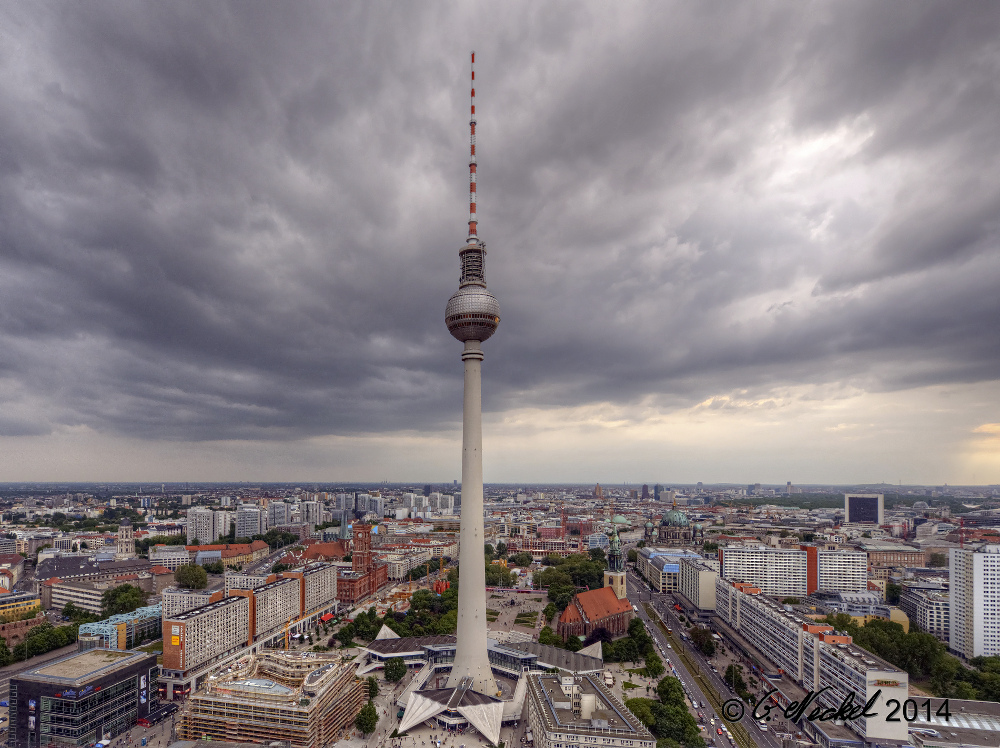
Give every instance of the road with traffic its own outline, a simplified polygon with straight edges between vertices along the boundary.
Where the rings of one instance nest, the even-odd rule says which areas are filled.
[[[709,744],[728,748],[737,745],[734,739],[718,735],[719,725],[728,725],[732,731],[731,724],[721,720],[698,681],[655,621],[651,619],[643,603],[650,603],[660,616],[666,627],[676,632],[687,629],[677,618],[672,595],[652,592],[644,580],[629,568],[627,575],[627,588],[629,601],[638,609],[638,615],[642,619],[665,659],[671,663],[690,699],[698,702],[710,732],[706,739]],[[712,671],[713,664],[695,647],[679,636],[673,636],[674,645],[685,647],[685,655],[696,664],[698,675],[707,680],[710,686],[716,693],[720,704],[737,696],[723,680],[721,674]],[[753,708],[746,704],[745,713],[740,723],[755,744],[764,748],[781,748],[781,742],[770,728],[762,732],[751,714]]]

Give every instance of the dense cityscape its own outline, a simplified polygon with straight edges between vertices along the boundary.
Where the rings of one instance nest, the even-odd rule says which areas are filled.
[[[485,486],[483,521],[487,651],[502,709],[493,744],[566,745],[559,730],[570,729],[582,745],[592,736],[640,746],[668,740],[684,746],[820,744],[979,745],[983,726],[1000,717],[1000,693],[995,684],[1000,615],[991,613],[1000,582],[1000,499],[997,487],[793,486],[781,485]],[[462,484],[426,485],[2,485],[3,553],[0,559],[2,663],[10,745],[81,744],[138,730],[144,735],[169,730],[170,739],[311,745],[388,742],[396,735],[475,730],[475,720],[452,710],[402,728],[412,696],[443,679],[455,659]],[[787,708],[815,692],[814,706],[833,711],[850,696],[863,705],[878,692],[909,710],[899,724],[880,717],[831,720],[796,718]],[[735,698],[747,706],[738,720],[728,703]]]

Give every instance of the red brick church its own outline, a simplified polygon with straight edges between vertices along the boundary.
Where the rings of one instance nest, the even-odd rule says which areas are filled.
[[[565,640],[572,636],[588,636],[597,629],[604,628],[614,637],[622,636],[627,633],[628,625],[634,614],[631,604],[625,599],[618,599],[612,587],[603,587],[598,589],[577,593],[559,618],[557,624],[557,634]]]

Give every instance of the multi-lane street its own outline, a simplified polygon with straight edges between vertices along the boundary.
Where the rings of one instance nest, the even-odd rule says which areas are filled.
[[[655,621],[651,620],[643,604],[649,602],[661,616],[666,626],[676,633],[686,629],[677,618],[672,596],[651,592],[645,581],[630,569],[627,575],[628,599],[638,610],[638,615],[644,622],[666,661],[670,662],[692,701],[696,701],[702,708],[693,710],[702,712],[710,732],[705,736],[708,743],[725,748],[732,748],[736,743],[724,735],[718,735],[717,730],[720,725],[730,724],[722,721],[698,682],[688,670],[682,659],[667,639]],[[701,675],[707,679],[718,695],[720,703],[736,696],[723,681],[722,673],[712,672],[713,664],[687,641],[676,635],[673,641],[679,646],[684,646],[688,657],[695,662]],[[747,706],[741,724],[755,744],[764,748],[781,748],[781,742],[771,727],[766,731],[761,731],[751,714],[752,707]],[[710,723],[714,717],[715,725]]]

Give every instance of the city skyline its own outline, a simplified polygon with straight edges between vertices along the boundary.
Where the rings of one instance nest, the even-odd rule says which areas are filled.
[[[452,247],[465,193],[462,64],[469,46],[483,53],[483,204],[494,262],[489,285],[505,301],[504,334],[494,344],[483,406],[487,483],[618,483],[661,476],[682,483],[985,485],[1000,483],[1000,364],[997,139],[1000,8],[848,3],[607,7],[595,4],[361,8],[102,4],[10,6],[0,11],[3,46],[0,110],[6,148],[0,190],[0,481],[401,481],[460,475],[461,403],[450,340],[440,328],[440,300],[453,290]]]

